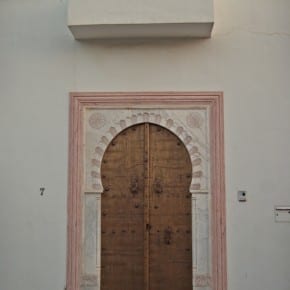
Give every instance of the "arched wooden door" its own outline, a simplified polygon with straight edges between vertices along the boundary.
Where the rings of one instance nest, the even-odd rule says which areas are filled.
[[[130,127],[119,134],[108,147],[103,159],[101,171],[104,190],[101,200],[101,290],[192,290],[192,268],[191,197],[189,190],[192,172],[191,162],[187,150],[183,144],[173,133],[162,127],[147,123]]]

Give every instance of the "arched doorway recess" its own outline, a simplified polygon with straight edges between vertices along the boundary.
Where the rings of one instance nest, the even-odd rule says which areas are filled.
[[[226,274],[225,210],[224,167],[223,144],[223,106],[222,93],[71,93],[70,134],[68,213],[68,250],[67,273],[67,290],[101,290],[101,268],[102,212],[101,208],[102,200],[106,193],[106,185],[102,176],[101,170],[105,152],[113,139],[121,132],[132,126],[145,123],[164,128],[172,133],[174,137],[178,137],[182,144],[187,150],[191,166],[191,179],[188,184],[190,193],[191,207],[191,231],[190,235],[192,256],[191,263],[192,290],[226,290],[227,283]],[[136,191],[136,180],[134,175],[131,180],[132,192]],[[157,191],[161,190],[155,181]],[[170,236],[170,228],[166,235]]]
[[[137,290],[192,290],[192,254],[191,195],[189,190],[192,176],[192,167],[190,157],[185,146],[178,137],[163,127],[148,123],[144,123],[127,128],[116,136],[108,146],[102,161],[101,176],[104,189],[101,200],[101,290]]]

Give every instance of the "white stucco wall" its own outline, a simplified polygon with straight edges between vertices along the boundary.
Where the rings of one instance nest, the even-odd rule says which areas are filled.
[[[63,290],[65,286],[66,244],[66,213],[68,136],[68,91],[161,91],[165,90],[200,91],[225,91],[225,136],[227,203],[228,278],[229,290],[290,290],[290,223],[280,224],[274,223],[273,205],[290,204],[290,136],[289,132],[290,116],[290,56],[290,2],[286,0],[275,0],[215,1],[215,26],[212,39],[203,40],[183,40],[112,42],[78,42],[74,40],[66,26],[66,0],[1,0],[0,5],[0,130],[1,134],[0,151],[0,290]],[[248,191],[248,202],[243,204],[237,203],[236,192],[240,188]],[[39,189],[42,185],[46,188],[44,196],[40,196]]]

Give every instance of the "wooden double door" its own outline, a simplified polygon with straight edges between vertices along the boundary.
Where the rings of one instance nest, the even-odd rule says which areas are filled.
[[[173,133],[162,127],[147,123],[130,127],[123,131],[110,143],[103,158],[101,171],[104,190],[101,201],[101,290],[192,290],[192,238],[191,195],[189,191],[192,173],[190,157],[183,143]]]

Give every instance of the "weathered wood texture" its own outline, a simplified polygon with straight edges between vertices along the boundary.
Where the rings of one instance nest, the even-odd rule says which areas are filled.
[[[102,162],[102,179],[104,187],[104,191],[101,200],[101,276],[101,290],[128,290],[143,289],[144,279],[144,233],[143,229],[144,217],[144,125],[127,129],[116,137],[109,146]]]
[[[189,189],[191,178],[191,162],[187,150],[177,137],[166,129],[159,126],[146,123],[126,129],[113,140],[109,146],[102,162],[102,178],[104,186],[104,193],[102,197],[102,214],[101,225],[102,229],[101,242],[101,290],[164,290],[192,290],[192,253],[191,222],[191,196]]]
[[[150,199],[150,223],[151,227],[150,232],[150,290],[192,290],[192,246],[191,223],[191,196],[189,190],[191,179],[191,162],[187,150],[181,141],[173,134],[166,129],[155,125],[150,125],[150,178],[151,182]]]

